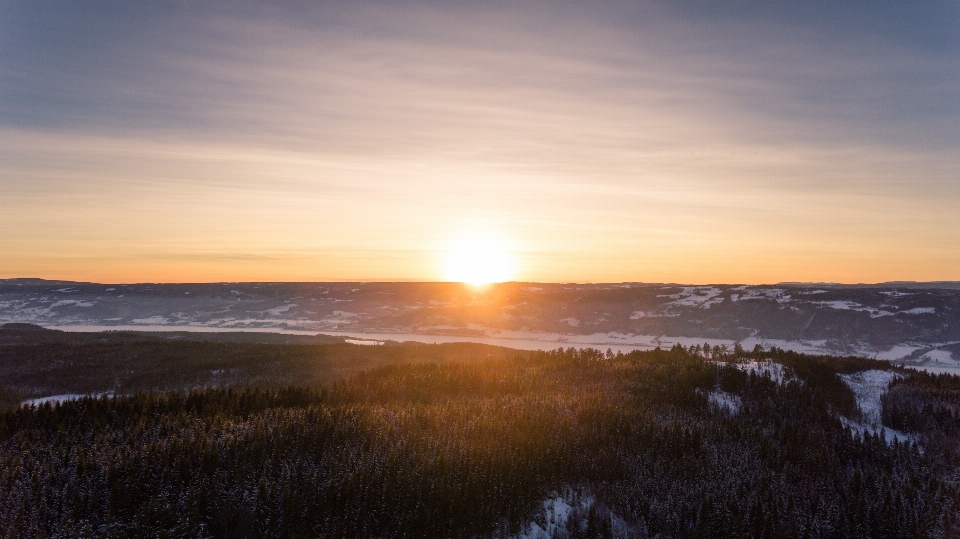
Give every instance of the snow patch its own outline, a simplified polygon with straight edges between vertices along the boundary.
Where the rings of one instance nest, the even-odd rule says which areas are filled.
[[[383,345],[384,341],[373,340],[357,339],[345,339],[345,342],[356,345],[366,346],[370,346]]]
[[[738,414],[742,406],[742,400],[739,396],[719,390],[715,390],[708,393],[707,396],[710,403],[720,409],[727,409],[734,415]]]
[[[931,307],[920,307],[898,312],[897,314],[919,315],[920,314],[935,314],[935,308]]]
[[[632,320],[636,320],[644,318],[651,318],[674,317],[678,317],[681,315],[678,313],[668,314],[664,314],[660,313],[639,311],[634,311],[629,318]]]
[[[580,320],[575,317],[568,317],[570,318],[561,319],[560,322],[564,322],[568,324],[569,326],[574,327],[579,327],[580,323],[581,323]]]
[[[958,362],[952,358],[952,354],[950,351],[935,349],[922,354],[921,359],[926,359],[936,363],[953,364],[957,364]]]
[[[555,496],[542,502],[542,507],[541,512],[534,521],[527,525],[522,533],[514,537],[517,539],[551,539],[558,536],[558,532],[566,530],[566,523],[573,508],[563,497]]]
[[[747,293],[740,295],[738,294],[731,296],[731,301],[735,302],[739,301],[760,300],[762,299],[778,301],[778,303],[787,303],[791,300],[789,295],[784,296],[785,289],[762,289],[743,289]]]
[[[356,322],[355,318],[359,317],[359,314],[353,312],[336,310],[331,313],[331,314],[324,317],[321,321],[324,325],[328,326],[331,324],[339,325],[340,324],[352,324]]]
[[[169,323],[169,319],[165,317],[158,315],[145,318],[133,319],[130,321],[136,324],[154,324],[152,325],[161,324],[165,324]]]
[[[881,426],[875,426],[857,422],[841,416],[840,420],[846,428],[850,429],[852,433],[862,437],[868,434],[874,435],[880,433],[882,433],[887,444],[892,444],[895,439],[901,443],[912,442],[916,441],[915,436]]]
[[[770,379],[779,384],[783,384],[795,379],[793,375],[787,372],[783,365],[767,360],[761,361],[751,361],[747,363],[737,363],[715,362],[718,366],[730,366],[748,373],[755,373],[759,376],[764,376],[769,375]]]
[[[891,382],[904,376],[896,372],[880,370],[869,370],[851,374],[841,374],[840,377],[855,394],[859,408],[863,414],[865,422],[861,423],[845,417],[840,417],[841,422],[854,434],[862,436],[869,434],[883,434],[886,443],[891,444],[895,440],[902,443],[916,441],[914,436],[892,429],[884,427],[881,419],[882,407],[881,398],[887,391]]]
[[[298,306],[297,304],[288,303],[284,305],[270,309],[265,310],[264,312],[272,316],[280,316],[280,315],[288,312],[292,308]]]
[[[871,307],[864,306],[856,302],[848,300],[833,300],[835,301],[813,302],[814,304],[839,310],[848,310],[860,312],[866,312],[870,314],[871,318],[876,318],[886,316],[892,316],[897,313]]]
[[[893,361],[901,359],[911,355],[914,352],[922,347],[903,345],[897,345],[886,351],[875,354],[875,359]]]
[[[710,287],[682,287],[681,292],[665,296],[674,300],[667,305],[698,307],[709,308],[710,304],[722,302],[723,297],[716,301],[712,301],[719,296],[721,292],[720,288]]]
[[[574,537],[581,537],[587,526],[587,516],[596,503],[594,498],[589,495],[577,495],[568,489],[563,495],[556,494],[543,501],[540,510],[534,516],[532,521],[524,526],[519,534],[513,536],[509,539],[570,539]],[[611,536],[616,539],[625,539],[629,537],[635,537],[637,531],[627,524],[622,518],[608,510],[596,511],[596,516],[609,521]],[[580,530],[573,529],[579,525]]]
[[[69,401],[78,400],[88,396],[98,398],[104,396],[113,396],[113,392],[100,392],[102,393],[78,394],[63,394],[37,398],[25,400],[21,402],[21,406],[41,406],[46,403],[54,405]]]
[[[85,302],[81,300],[60,300],[53,304],[48,308],[52,309],[61,306],[66,306],[70,305],[76,307],[91,307],[95,305],[95,302]]]
[[[819,305],[835,309],[842,310],[858,310],[860,304],[856,302],[847,300],[833,300],[835,301],[815,302]]]
[[[854,393],[859,407],[867,421],[872,425],[877,426],[881,425],[881,413],[882,409],[881,400],[882,395],[886,393],[891,382],[903,376],[899,373],[882,370],[870,370],[849,374],[841,374],[840,377]]]

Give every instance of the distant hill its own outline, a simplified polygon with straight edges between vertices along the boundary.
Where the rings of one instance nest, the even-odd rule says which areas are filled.
[[[948,369],[960,367],[960,287],[957,282],[860,285],[786,283],[764,286],[649,284],[642,283],[582,284],[508,283],[478,289],[455,283],[228,283],[119,285],[16,279],[0,281],[0,323],[27,323],[60,329],[129,330],[140,335],[237,342],[300,342],[318,334],[436,342],[467,340],[527,349],[589,346],[618,350],[668,348],[678,343],[688,347],[705,342],[730,348],[738,344],[748,349],[758,344],[811,353],[856,355]],[[252,330],[297,333],[301,336],[250,336],[241,332]],[[187,335],[187,331],[212,334],[203,336]]]
[[[960,281],[930,281],[926,282],[908,281],[890,281],[880,283],[868,284],[864,283],[854,284],[830,283],[820,283],[786,282],[778,283],[777,286],[804,287],[857,288],[891,288],[923,290],[944,289],[951,289],[956,290],[960,289]]]
[[[70,344],[148,342],[177,341],[229,343],[244,344],[296,344],[300,345],[321,344],[336,344],[345,342],[345,338],[323,335],[295,335],[267,332],[221,332],[167,331],[152,332],[146,331],[109,331],[87,332],[65,331],[45,328],[39,325],[24,323],[7,323],[0,325],[0,345],[27,344],[51,344],[55,343]]]

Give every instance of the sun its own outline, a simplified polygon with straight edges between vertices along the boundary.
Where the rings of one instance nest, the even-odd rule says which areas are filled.
[[[491,237],[478,235],[461,239],[455,243],[447,253],[445,263],[444,276],[447,281],[460,282],[478,286],[512,280],[516,270],[514,258],[504,242]]]

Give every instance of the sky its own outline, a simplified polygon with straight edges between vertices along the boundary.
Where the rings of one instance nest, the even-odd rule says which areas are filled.
[[[960,279],[960,1],[622,1],[266,2],[238,1],[47,2],[0,0],[0,278],[25,277],[111,282],[459,280],[447,268],[473,247],[486,245],[502,279],[553,282],[773,283],[783,281],[865,282]]]

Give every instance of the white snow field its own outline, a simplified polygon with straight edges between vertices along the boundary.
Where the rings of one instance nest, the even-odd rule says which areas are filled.
[[[882,370],[869,370],[851,374],[843,374],[839,375],[855,394],[858,405],[863,413],[866,420],[873,425],[880,425],[882,407],[881,402],[881,397],[887,390],[892,381],[903,376],[895,372]]]
[[[960,365],[960,362],[952,358],[952,353],[946,350],[934,349],[922,354],[921,359],[929,360],[933,363],[954,366]]]

